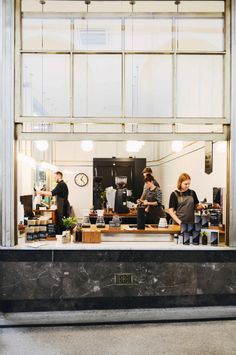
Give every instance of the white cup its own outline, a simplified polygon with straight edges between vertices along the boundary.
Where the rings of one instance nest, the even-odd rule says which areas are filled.
[[[62,243],[62,235],[56,235],[57,243],[57,244],[61,245]]]
[[[166,218],[160,218],[159,222],[158,227],[162,228],[166,228],[167,226],[167,222]]]

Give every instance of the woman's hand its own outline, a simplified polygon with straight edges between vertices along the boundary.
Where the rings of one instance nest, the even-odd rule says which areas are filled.
[[[149,204],[150,203],[146,200],[144,200],[143,203],[144,206],[148,206]]]
[[[204,209],[208,207],[208,205],[203,203],[199,203],[198,205],[198,209]]]

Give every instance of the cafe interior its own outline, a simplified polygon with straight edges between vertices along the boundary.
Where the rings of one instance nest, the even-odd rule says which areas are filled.
[[[19,87],[20,97],[17,101],[16,110],[17,141],[16,145],[17,189],[17,229],[16,244],[32,247],[50,245],[75,248],[94,246],[115,248],[115,243],[122,243],[124,249],[131,243],[138,245],[149,243],[149,248],[162,245],[170,248],[207,248],[228,246],[228,242],[229,164],[229,69],[229,51],[226,2],[221,1],[46,1],[22,0],[19,7],[20,30],[16,39],[16,82]],[[182,230],[180,226],[172,224],[168,211],[170,195],[177,187],[178,176],[186,172],[191,178],[191,188],[196,192],[199,202],[206,204],[203,210],[195,213],[196,220],[194,225],[200,223],[199,229]],[[138,201],[142,194],[144,185],[143,171],[144,167],[149,167],[162,192],[162,205],[165,212],[164,222],[157,220],[150,224],[140,222]],[[55,199],[38,195],[37,191],[51,191],[56,185],[53,174],[60,170],[69,189],[70,218],[74,220],[70,235],[66,232],[59,236],[54,227],[57,211]]]

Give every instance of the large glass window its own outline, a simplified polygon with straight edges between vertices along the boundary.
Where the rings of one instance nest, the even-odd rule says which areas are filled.
[[[121,19],[84,19],[76,20],[74,22],[74,49],[77,50],[121,50]]]
[[[62,170],[70,192],[69,198],[76,216],[82,216],[84,210],[93,205],[93,157],[135,157],[146,158],[147,165],[153,168],[153,174],[162,186],[163,204],[168,208],[170,193],[175,189],[178,175],[187,168],[192,178],[192,185],[201,201],[213,202],[212,190],[215,186],[223,188],[224,197],[222,211],[226,211],[226,180],[227,162],[225,150],[221,153],[218,140],[226,139],[225,118],[229,122],[229,76],[230,72],[229,29],[223,1],[181,1],[177,8],[175,1],[137,1],[132,7],[129,1],[93,1],[87,7],[84,1],[47,1],[44,5],[34,0],[23,0],[21,11],[21,32],[16,32],[16,95],[21,91],[16,100],[16,121],[21,123],[17,127],[19,157],[18,162],[18,196],[32,194],[34,184],[40,189],[46,186],[50,191],[53,187],[53,171]],[[213,140],[213,171],[208,176],[205,172],[206,147],[204,141]],[[88,183],[82,190],[75,184],[74,177],[81,171],[88,175]],[[93,140],[91,150],[87,152],[81,144],[81,140]],[[138,151],[127,149],[129,139],[133,143],[141,143]],[[178,150],[171,140],[184,139],[182,151]],[[18,203],[18,221],[23,209]],[[223,161],[223,166],[219,169],[217,163]],[[26,185],[24,180],[25,170],[27,174]]]
[[[160,50],[172,50],[172,20],[170,19],[150,18],[152,19],[135,19],[126,19],[125,24],[125,49],[134,51],[141,50],[147,50],[151,51]]]
[[[70,81],[69,62],[70,58],[68,55],[32,54],[24,54],[22,57],[22,116],[68,116],[70,113],[69,103],[70,87]]]
[[[121,55],[75,55],[74,60],[74,116],[121,116]]]
[[[129,116],[156,117],[154,116],[163,117],[172,117],[172,57],[169,55],[126,55],[126,91],[125,101],[126,115]]]
[[[71,34],[70,27],[71,21],[68,19],[32,19],[26,18],[28,19],[22,19],[22,48],[25,50],[43,49],[46,50],[69,50],[71,42]]]
[[[224,1],[182,2],[177,6],[171,1],[160,2],[140,1],[131,6],[128,2],[104,2],[94,1],[87,7],[83,1],[71,2],[46,2],[43,6],[32,2],[22,1],[23,12],[21,44],[22,92],[21,107],[17,111],[22,116],[44,116],[49,118],[55,116],[69,118],[92,118],[94,123],[100,117],[106,118],[109,124],[109,118],[131,119],[130,117],[143,117],[145,124],[148,118],[177,120],[181,118],[217,118],[230,120],[228,94],[229,86],[225,85],[229,69],[225,42]]]
[[[177,117],[223,117],[223,60],[222,56],[206,55],[203,56],[199,55],[178,55],[177,60]]]
[[[208,51],[224,51],[224,23],[223,19],[211,19],[178,19],[178,49],[183,50]]]

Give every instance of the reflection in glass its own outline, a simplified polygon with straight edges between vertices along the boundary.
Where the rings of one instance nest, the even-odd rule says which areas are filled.
[[[125,99],[126,116],[157,117],[168,117],[172,116],[172,57],[169,55],[126,55],[125,87],[126,96]]]
[[[33,19],[23,18],[22,21],[22,48],[25,50],[37,49],[60,50],[70,50],[70,20],[62,19]]]
[[[83,19],[79,20],[74,20],[74,49],[77,50],[121,50],[121,19]]]
[[[172,19],[139,19],[125,19],[125,49],[128,50],[172,50]]]
[[[22,112],[23,116],[69,116],[69,100],[70,74],[69,65],[70,61],[68,55],[52,55],[40,54],[36,55],[30,54],[24,54],[22,57]]]
[[[121,55],[75,55],[74,60],[74,116],[121,116]]]
[[[224,50],[224,35],[223,33],[224,23],[223,19],[178,19],[178,50],[193,50],[216,51],[220,51]]]
[[[177,60],[177,117],[223,117],[223,56],[207,55],[178,55]]]

